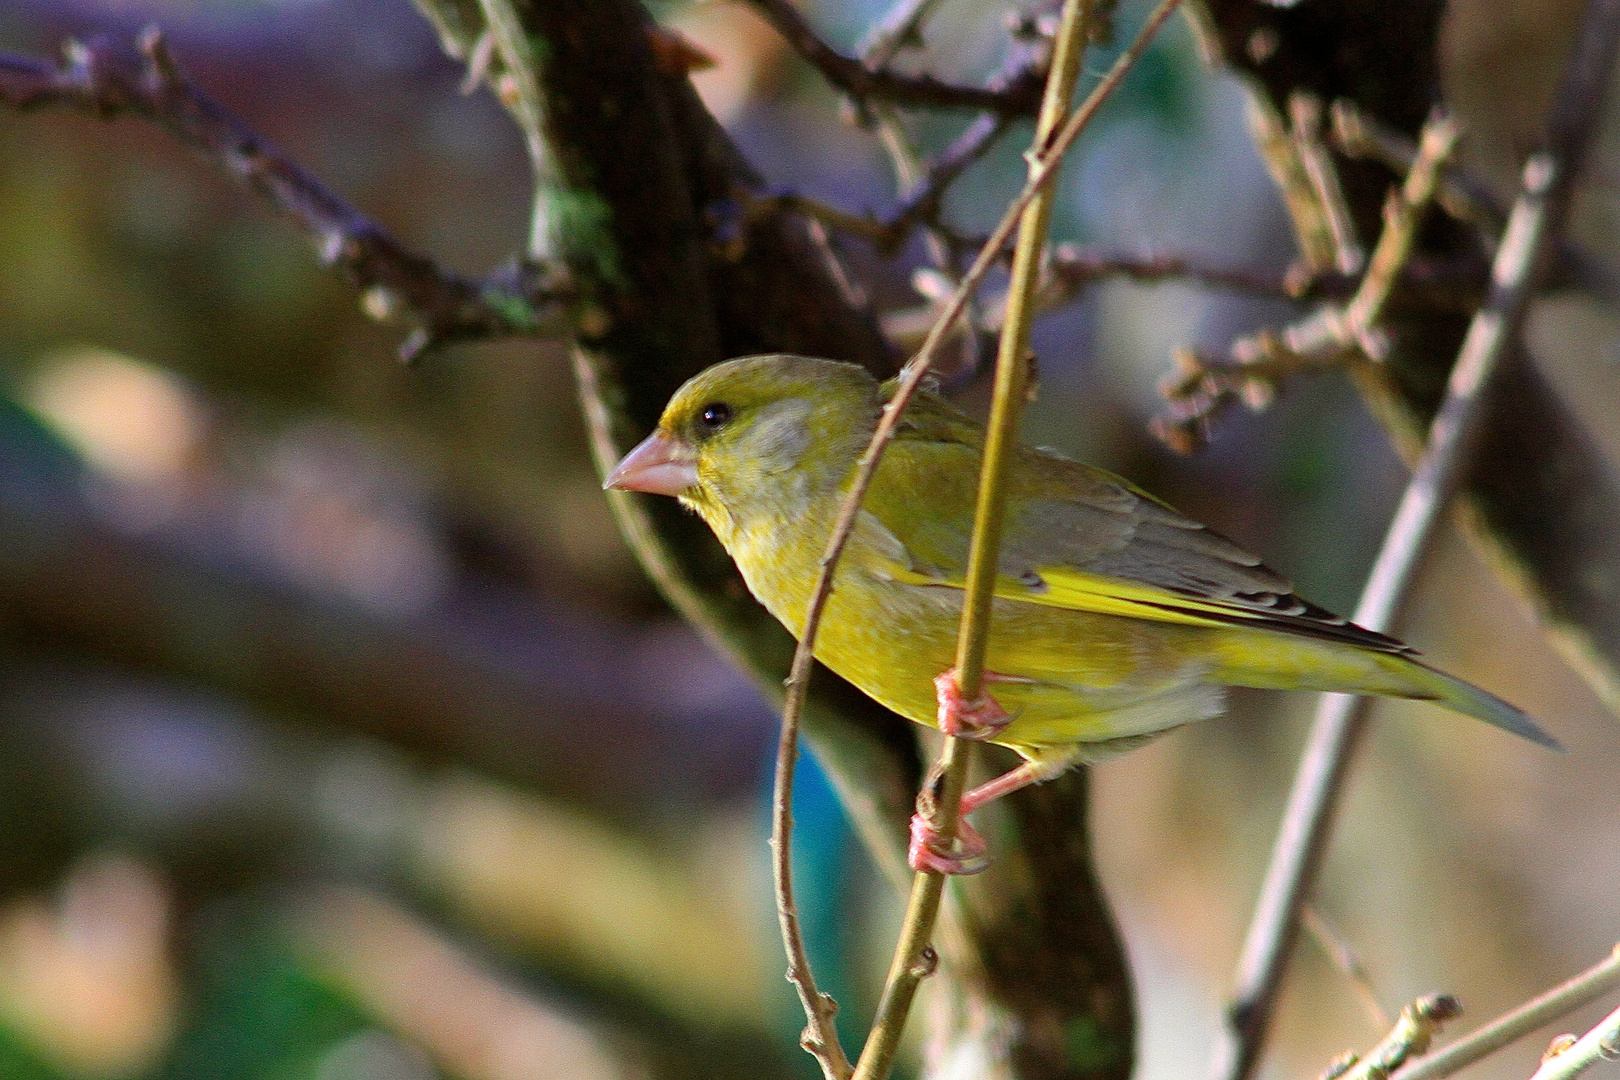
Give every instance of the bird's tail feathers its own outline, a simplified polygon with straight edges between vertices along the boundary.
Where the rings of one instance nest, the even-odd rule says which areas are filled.
[[[1409,696],[1430,698],[1453,709],[1550,749],[1562,752],[1563,746],[1520,709],[1466,681],[1446,674],[1408,657],[1380,657],[1391,674],[1398,666],[1400,676],[1418,691]]]

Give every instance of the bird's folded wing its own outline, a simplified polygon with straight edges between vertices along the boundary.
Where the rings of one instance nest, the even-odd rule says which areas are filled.
[[[1013,467],[996,593],[1002,599],[1164,622],[1266,628],[1393,653],[1412,653],[1401,642],[1355,625],[1296,596],[1290,583],[1242,548],[1109,473],[1025,447]],[[924,415],[915,429],[903,432],[892,446],[866,500],[867,524],[889,534],[869,553],[894,580],[922,586],[963,587],[980,457],[978,446]]]

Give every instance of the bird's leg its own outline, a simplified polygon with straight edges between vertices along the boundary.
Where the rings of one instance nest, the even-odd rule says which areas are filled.
[[[937,805],[938,772],[932,774],[918,797],[917,810],[911,821],[908,862],[914,870],[960,875],[979,873],[988,867],[986,840],[966,820],[966,815],[990,802],[1021,789],[1059,776],[1081,757],[1079,746],[1044,749],[1015,768],[965,793],[961,799],[955,848],[945,844],[934,822]]]
[[[982,690],[978,697],[971,701],[966,700],[961,693],[956,669],[952,668],[934,679],[938,708],[937,717],[940,730],[950,736],[976,741],[988,741],[1004,729],[1013,719],[988,692]],[[982,674],[983,682],[1028,682],[1029,680],[987,671]]]

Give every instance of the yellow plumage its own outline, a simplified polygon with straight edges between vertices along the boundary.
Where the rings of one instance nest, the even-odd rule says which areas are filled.
[[[1005,677],[988,688],[1012,720],[989,740],[1014,748],[1048,775],[1220,711],[1225,685],[1335,691],[1429,699],[1550,747],[1557,745],[1523,713],[1490,694],[1420,663],[1410,648],[1298,599],[1289,583],[1244,550],[1109,473],[1023,446],[1013,464],[986,668]],[[689,381],[670,401],[656,433],[610,477],[609,484],[676,495],[712,525],[758,599],[796,635],[800,629],[829,531],[890,391],[857,366],[792,356],[765,356],[720,363]],[[921,392],[909,408],[878,471],[839,569],[814,652],[820,660],[879,701],[920,724],[936,723],[935,676],[952,667],[979,470],[983,428],[935,396]]]

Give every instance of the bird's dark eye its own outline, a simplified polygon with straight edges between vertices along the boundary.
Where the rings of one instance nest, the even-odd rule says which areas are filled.
[[[700,421],[704,428],[713,431],[725,425],[732,417],[732,409],[723,402],[713,402],[703,407],[699,415]]]

